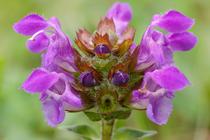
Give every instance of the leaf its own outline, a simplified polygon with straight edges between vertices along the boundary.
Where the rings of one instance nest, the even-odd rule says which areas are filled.
[[[158,132],[154,131],[144,131],[135,129],[127,128],[120,128],[115,132],[114,139],[119,140],[136,140],[148,137],[150,137],[156,134]]]
[[[104,114],[103,117],[105,120],[120,119],[126,119],[130,116],[131,112],[131,110],[127,109],[123,109],[125,110],[118,110],[109,114],[105,115],[107,114]]]
[[[98,113],[86,111],[84,112],[87,117],[92,121],[100,121],[101,119],[101,115]]]
[[[74,125],[76,126],[66,127],[64,128],[67,129],[67,130],[77,134],[83,138],[85,140],[92,140],[93,137],[97,137],[98,136],[95,130],[89,126],[87,125]]]

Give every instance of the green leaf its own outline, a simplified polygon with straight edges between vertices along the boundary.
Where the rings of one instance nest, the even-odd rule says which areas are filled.
[[[115,132],[114,139],[119,140],[136,140],[141,139],[146,137],[150,137],[156,134],[158,132],[154,131],[144,131],[135,129],[127,128],[120,128]]]
[[[75,125],[77,126],[65,127],[67,130],[77,134],[83,138],[85,140],[92,140],[93,137],[97,137],[98,136],[95,130],[89,126],[87,125]]]
[[[100,121],[101,119],[101,115],[98,113],[86,111],[84,112],[87,117],[92,121]]]
[[[130,116],[131,112],[131,110],[127,109],[123,109],[125,110],[118,110],[109,114],[105,115],[107,114],[102,115],[105,120],[120,119],[126,119]]]

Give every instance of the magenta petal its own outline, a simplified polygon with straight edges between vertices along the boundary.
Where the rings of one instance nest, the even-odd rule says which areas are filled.
[[[164,34],[160,32],[149,27],[144,34],[144,35],[141,41],[140,47],[140,51],[138,56],[138,60],[136,68],[138,70],[146,70],[152,66],[157,67],[167,64],[172,63],[173,59],[172,60],[173,54],[172,56],[172,51],[168,48],[166,38]]]
[[[112,6],[108,11],[107,16],[108,18],[112,18],[114,21],[117,32],[120,33],[125,29],[131,20],[132,18],[132,10],[129,4],[127,3],[117,2],[112,5]]]
[[[157,25],[162,28],[170,32],[182,32],[187,30],[191,28],[194,23],[194,20],[188,17],[177,11],[173,10],[172,10],[170,11],[169,11],[165,14],[159,17],[159,18],[157,17],[154,22],[156,22]]]
[[[150,73],[151,78],[153,79],[155,83],[156,83],[163,88],[168,89],[166,90],[172,91],[181,90],[189,84],[189,82],[183,73],[180,72],[176,67],[172,66],[169,66],[165,67],[159,70],[156,70]]]
[[[170,45],[173,51],[186,51],[190,50],[195,46],[197,42],[197,38],[196,37],[193,33],[188,32],[184,32],[182,33],[177,33],[171,34],[168,38],[169,45]]]
[[[48,26],[48,24],[43,17],[40,16],[36,14],[30,14],[28,15],[13,25],[14,30],[18,33],[23,35],[30,36],[41,30],[42,30]]]
[[[132,10],[129,4],[128,3],[116,2],[116,4],[115,2],[109,10],[107,14],[107,15],[109,18],[120,19],[118,20],[129,22],[132,18]]]
[[[134,90],[132,93],[132,95],[130,103],[130,107],[134,108],[135,109],[141,109],[139,110],[143,109],[146,109],[149,102],[149,99],[146,93],[141,93],[137,90]]]
[[[30,93],[43,92],[50,88],[54,83],[56,83],[59,78],[57,74],[55,73],[51,73],[41,68],[37,68],[39,69],[34,70],[30,75],[27,80],[23,83],[22,87],[26,92]]]
[[[42,103],[42,105],[43,109],[46,120],[50,126],[54,127],[58,125],[59,123],[63,122],[65,115],[64,109],[62,103],[59,102],[51,98],[46,100]]]
[[[27,46],[30,51],[34,53],[39,53],[46,49],[48,47],[49,43],[50,43],[48,37],[44,34],[46,33],[41,32],[43,33],[40,33],[37,35],[33,37],[27,41]]]
[[[69,85],[66,85],[66,90],[62,98],[64,102],[65,108],[65,110],[72,111],[79,111],[84,109],[85,107],[80,96],[79,95],[73,88],[69,87]]]
[[[62,36],[57,35],[55,40],[51,42],[45,54],[43,54],[42,58],[42,65],[45,69],[46,68],[51,71],[55,71],[58,72],[59,67],[61,67],[65,69],[65,70],[70,69],[68,70],[73,71],[75,69],[74,64],[74,51],[70,42],[66,36],[64,37],[66,38],[60,37]]]
[[[172,98],[170,98],[166,96],[162,96],[158,97],[153,97],[150,99],[150,103],[147,108],[147,111],[146,112],[149,119],[155,123],[159,125],[161,125],[166,124],[171,113],[173,108],[172,102]]]

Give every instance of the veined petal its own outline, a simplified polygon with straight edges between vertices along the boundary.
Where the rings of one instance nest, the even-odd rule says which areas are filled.
[[[67,84],[66,90],[64,94],[62,100],[63,98],[65,110],[72,112],[84,110],[87,106],[85,106],[85,105],[82,100],[82,99],[78,93],[76,93],[76,92],[71,86],[70,88]]]
[[[166,124],[171,113],[173,108],[172,102],[172,98],[170,98],[166,96],[161,96],[159,97],[152,97],[150,100],[150,102],[148,106],[147,105],[147,110],[146,112],[149,119],[155,123],[159,125],[161,125]]]
[[[169,44],[171,47],[173,51],[186,51],[190,50],[195,46],[197,42],[197,38],[196,37],[193,33],[188,32],[185,32],[181,33],[177,33],[171,34],[168,36],[168,40]]]
[[[80,96],[80,94],[75,91],[71,86],[71,84],[74,80],[73,78],[68,75],[68,76],[62,73],[59,73],[59,79],[52,87],[48,89],[46,93],[51,97],[52,97],[57,100],[59,100],[63,102],[64,110],[71,111],[80,111],[84,109],[85,107]]]
[[[65,36],[63,32],[62,33],[61,25],[59,21],[56,17],[52,17],[47,21],[49,25],[55,29],[60,35]]]
[[[53,84],[57,82],[58,78],[59,78],[57,74],[52,72],[52,73],[49,72],[44,69],[40,68],[34,70],[23,84],[22,87],[26,92],[30,93],[34,93],[38,92],[40,93],[45,91],[50,88]]]
[[[18,33],[23,35],[30,36],[41,30],[42,30],[48,26],[48,24],[43,17],[40,16],[36,14],[30,14],[28,15],[13,25],[14,30]]]
[[[65,114],[64,110],[63,105],[62,103],[51,98],[49,98],[43,102],[42,105],[43,110],[46,120],[50,126],[54,127],[58,125],[59,123],[63,122],[65,115]]]
[[[35,53],[39,53],[46,49],[48,47],[49,43],[50,43],[48,38],[45,33],[41,32],[42,33],[37,34],[28,40],[26,46],[27,44],[28,49],[32,52]]]
[[[132,17],[132,9],[128,3],[117,2],[112,5],[112,6],[108,11],[107,16],[108,18],[112,18],[114,21],[116,27],[116,31],[120,34],[122,33],[129,23],[131,21]]]
[[[153,19],[153,24],[154,24],[168,31],[169,32],[177,33],[178,32],[182,32],[187,30],[191,28],[194,23],[194,20],[186,16],[179,12],[174,10],[171,10],[169,11],[163,15],[155,15]]]
[[[172,63],[172,51],[168,48],[166,38],[164,34],[156,30],[155,30],[149,26],[147,30],[145,32],[143,37],[141,41],[140,47],[140,51],[138,57],[138,62],[136,68],[138,70],[146,70],[152,66],[159,67],[163,65]]]
[[[46,53],[42,55],[42,66],[47,69],[51,71],[58,69],[58,67],[64,67],[67,63],[69,64],[73,64],[74,60],[74,51],[72,47],[70,42],[66,36],[66,38],[62,38],[62,37],[58,35],[54,41],[52,41],[48,48]]]
[[[142,110],[140,109],[146,109],[149,103],[149,98],[146,93],[142,93],[137,90],[135,90],[132,92],[132,96],[131,98],[130,105],[128,105],[132,107],[131,108],[138,109]]]
[[[161,68],[163,69],[156,70],[150,73],[149,74],[154,81],[156,83],[161,87],[166,89],[170,91],[182,90],[182,89],[186,87],[189,83],[188,79],[186,78],[184,74],[179,71],[176,67],[172,66],[167,66],[165,67]]]

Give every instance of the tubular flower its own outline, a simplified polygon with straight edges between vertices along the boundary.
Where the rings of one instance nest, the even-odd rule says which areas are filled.
[[[197,41],[196,36],[192,33],[188,31],[194,24],[194,20],[175,10],[171,10],[161,15],[160,14],[154,15],[150,24],[147,28],[140,43],[134,43],[135,29],[129,25],[132,18],[132,11],[129,4],[116,2],[108,11],[106,16],[101,19],[95,32],[91,33],[85,29],[81,29],[76,33],[75,46],[74,48],[69,38],[63,33],[58,20],[54,17],[47,20],[36,14],[29,14],[18,22],[14,24],[13,28],[18,33],[30,37],[26,43],[27,48],[34,53],[41,53],[42,58],[42,62],[41,66],[33,71],[22,85],[23,89],[30,94],[39,93],[45,117],[49,125],[56,126],[64,120],[65,112],[75,112],[82,111],[92,120],[97,121],[103,119],[107,120],[114,119],[124,119],[128,117],[133,109],[140,109],[145,110],[149,119],[155,123],[161,125],[166,123],[172,111],[172,100],[175,96],[175,92],[183,89],[190,83],[182,72],[176,67],[173,61],[173,53],[177,51],[187,51],[192,49],[195,45]]]

